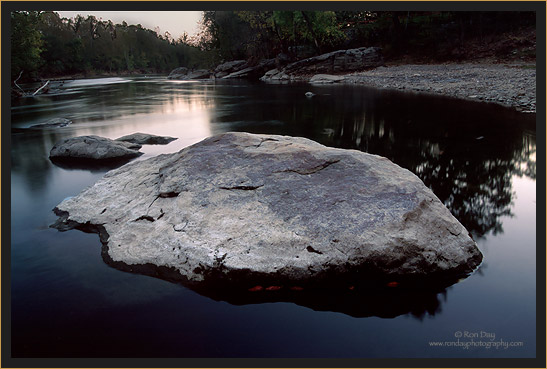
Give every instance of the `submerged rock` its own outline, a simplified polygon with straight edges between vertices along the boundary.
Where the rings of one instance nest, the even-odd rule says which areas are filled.
[[[159,136],[148,134],[138,132],[118,138],[116,141],[121,141],[128,142],[136,144],[145,145],[145,144],[152,145],[165,145],[177,139],[177,138],[166,136]]]
[[[329,148],[304,138],[242,133],[227,133],[212,137],[178,152],[128,164],[108,173],[93,186],[59,204],[54,210],[60,218],[56,226],[60,229],[76,228],[99,233],[104,246],[104,256],[110,263],[123,269],[156,268],[169,271],[169,278],[201,284],[210,281],[216,283],[274,286],[338,284],[345,280],[355,284],[412,280],[438,281],[443,278],[454,280],[473,271],[482,260],[482,255],[466,230],[418,177],[385,158],[357,151]]]
[[[137,150],[141,148],[141,145],[133,143],[118,141],[102,137],[90,135],[91,136],[81,136],[65,139],[55,144],[50,152],[50,159],[59,160],[101,161],[115,159],[128,159],[143,155]]]
[[[54,118],[44,123],[30,126],[29,128],[35,129],[50,128],[59,128],[64,127],[70,124],[72,124],[72,121],[68,119],[64,118]]]

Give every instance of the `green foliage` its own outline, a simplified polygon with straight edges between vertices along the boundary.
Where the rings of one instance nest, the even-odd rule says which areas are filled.
[[[201,34],[194,38],[184,35],[176,41],[168,34],[160,35],[139,25],[117,24],[90,16],[77,16],[73,19],[61,18],[54,12],[20,11],[11,13],[12,79],[17,78],[21,72],[24,79],[46,76],[80,73],[167,72],[179,66],[191,68],[211,68],[223,61],[245,59],[253,64],[264,58],[272,58],[281,53],[289,55],[293,60],[334,50],[370,46],[381,46],[386,59],[409,55],[427,56],[428,60],[457,58],[461,47],[471,38],[484,37],[535,25],[535,12],[471,12],[335,11],[272,10],[268,11],[203,11]]]
[[[19,76],[21,72],[25,71],[31,74],[39,68],[42,62],[40,56],[43,50],[44,43],[40,32],[36,26],[40,17],[40,13],[34,11],[26,12],[11,12],[11,76],[13,81]]]
[[[295,20],[305,24],[305,28],[307,32],[303,32],[304,39],[310,43],[313,42],[319,53],[326,48],[324,47],[331,48],[337,45],[347,37],[345,35],[341,30],[336,18],[336,14],[331,11],[300,11],[295,13]]]
[[[203,31],[201,35],[200,46],[207,50],[216,51],[216,61],[242,59],[248,56],[247,50],[254,40],[255,33],[249,23],[242,19],[234,11],[204,11],[202,23],[203,25]]]
[[[23,69],[23,76],[27,79],[39,76],[52,76],[79,73],[168,72],[177,67],[182,66],[193,68],[208,66],[209,54],[189,44],[187,36],[184,40],[174,40],[168,36],[160,35],[139,25],[114,24],[110,21],[104,21],[92,16],[85,17],[77,16],[73,19],[61,18],[55,12],[15,12],[11,14],[12,48],[12,79],[16,78]]]
[[[346,37],[338,24],[335,12],[313,11],[205,11],[203,15],[201,45],[210,50],[217,50],[219,59],[233,60],[238,59],[257,59],[273,57],[280,52],[289,52],[290,47],[307,45],[312,46],[319,52],[333,48],[340,44]]]
[[[420,12],[400,11],[305,11],[283,10],[284,11],[204,11],[203,29],[200,37],[202,45],[206,45],[207,49],[218,53],[218,59],[252,59],[270,58],[282,51],[296,59],[305,56],[302,50],[311,49],[317,54],[337,49],[377,46],[382,47],[386,58],[396,58],[405,55],[415,56],[428,60],[458,58],[458,49],[470,39],[480,38],[535,25],[535,14],[531,12],[445,12],[424,11]]]

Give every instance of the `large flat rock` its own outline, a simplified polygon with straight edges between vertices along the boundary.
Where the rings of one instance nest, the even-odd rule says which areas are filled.
[[[139,266],[166,268],[186,282],[220,281],[227,283],[294,285],[314,284],[343,279],[365,283],[377,280],[387,281],[455,279],[471,273],[481,262],[482,255],[466,230],[418,177],[385,158],[357,151],[329,148],[304,138],[242,133],[227,133],[212,137],[178,152],[128,164],[109,172],[93,186],[59,204],[55,210],[60,217],[57,227],[63,230],[74,228],[99,232],[109,262],[138,270]]]

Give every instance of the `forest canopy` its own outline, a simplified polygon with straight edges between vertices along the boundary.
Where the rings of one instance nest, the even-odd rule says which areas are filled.
[[[155,73],[167,72],[181,65],[193,68],[207,64],[208,53],[188,43],[184,36],[177,40],[173,39],[168,33],[161,35],[155,31],[144,28],[139,24],[130,26],[125,22],[119,24],[99,19],[91,15],[84,18],[79,15],[74,18],[62,18],[54,12],[18,11],[11,13],[12,79],[17,78],[22,71],[27,79],[32,77],[66,75],[81,73],[87,74],[132,72]]]
[[[228,60],[235,59],[257,59],[273,57],[282,52],[294,58],[299,58],[341,49],[374,46],[381,47],[387,59],[397,58],[403,55],[422,55],[431,60],[450,60],[461,58],[460,51],[467,41],[478,38],[482,42],[486,43],[494,37],[523,28],[535,27],[535,12],[520,12],[454,11],[450,12],[418,11],[204,11],[203,16],[202,32],[200,38],[200,47],[206,50],[214,50],[219,58]]]
[[[371,46],[381,46],[386,60],[410,56],[424,61],[461,60],[466,58],[464,47],[469,40],[479,40],[484,43],[497,36],[523,28],[535,27],[535,12],[501,12],[367,11],[273,11],[203,11],[200,34],[192,37],[185,35],[177,39],[165,34],[144,28],[140,25],[116,24],[109,20],[98,19],[91,15],[86,17],[62,18],[55,12],[17,11],[11,13],[12,81],[22,75],[24,79],[79,74],[164,73],[181,66],[189,68],[211,68],[224,61],[244,59],[251,64],[283,54],[291,61],[335,50]]]

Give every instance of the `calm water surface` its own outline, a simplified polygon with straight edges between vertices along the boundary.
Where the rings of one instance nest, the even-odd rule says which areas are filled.
[[[11,230],[12,356],[17,357],[326,357],[366,358],[421,357],[535,357],[536,295],[536,157],[535,115],[519,113],[495,105],[354,86],[270,85],[241,83],[183,82],[156,78],[118,78],[66,81],[55,94],[17,101],[12,108],[11,187]],[[216,133],[236,131],[304,136],[329,146],[356,149],[384,156],[417,174],[472,233],[485,258],[479,270],[468,278],[431,296],[414,296],[410,300],[393,296],[381,301],[366,297],[344,302],[325,295],[313,306],[288,302],[234,304],[202,295],[180,285],[147,276],[119,271],[102,262],[99,236],[76,231],[60,232],[48,227],[57,219],[51,210],[66,197],[75,195],[98,180],[106,170],[69,170],[53,165],[48,158],[49,149],[60,139],[80,135],[93,134],[111,138],[138,132],[179,137],[167,146],[143,146],[141,160],[163,153],[172,153]],[[63,128],[36,130],[27,127],[60,117],[71,119],[73,124]],[[306,90],[318,94],[310,99],[304,96]]]

